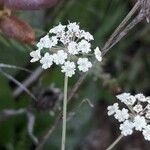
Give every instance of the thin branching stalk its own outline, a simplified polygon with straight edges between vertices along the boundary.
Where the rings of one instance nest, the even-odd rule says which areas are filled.
[[[31,71],[25,68],[13,65],[8,64],[0,63],[0,68],[7,68],[21,70],[29,73],[33,73]]]
[[[64,92],[63,107],[63,117],[62,132],[62,137],[61,150],[65,150],[66,136],[66,127],[67,113],[67,96],[68,82],[68,78],[69,77],[65,76],[64,83]]]
[[[121,134],[109,147],[105,150],[112,150],[120,141],[124,136]]]
[[[33,71],[33,73],[29,75],[27,79],[22,82],[22,85],[27,88],[33,84],[36,80],[38,80],[41,75],[43,71],[43,68],[42,70],[41,66],[37,68]],[[24,91],[24,89],[19,86],[13,91],[13,94],[14,98],[18,98]]]
[[[60,111],[54,122],[53,126],[50,127],[50,128],[43,137],[37,146],[35,150],[42,150],[43,147],[53,132],[54,132],[61,122],[62,118],[62,111]],[[72,89],[68,96],[67,102],[70,102],[72,98],[75,94],[86,77],[87,75],[87,73],[83,74],[81,76],[75,84]]]
[[[106,42],[102,48],[102,56],[105,56],[107,52],[123,38],[131,29],[144,19],[145,16],[142,14],[141,13],[137,15],[132,19],[130,23],[127,23],[134,15],[137,10],[141,8],[140,7],[139,0],[134,6],[133,8],[128,14],[125,18],[117,28]],[[44,145],[47,141],[50,136],[53,132],[58,126],[61,120],[62,113],[60,110],[60,112],[51,128],[48,131],[42,139],[36,149],[37,150],[41,150]],[[68,102],[70,102],[72,98],[75,94],[86,77],[87,77],[88,73],[86,73],[80,77],[75,85],[71,91],[71,92],[68,98]]]
[[[5,72],[0,68],[0,73],[6,77],[8,79],[13,82],[24,90],[33,100],[37,100],[35,96],[25,87],[22,83],[17,80],[12,76]]]
[[[112,47],[111,46],[114,42],[116,38],[117,35],[121,33],[124,29],[126,25],[131,18],[139,8],[140,4],[140,3],[141,2],[137,1],[133,8],[131,10],[123,20],[120,24],[115,30],[108,40],[107,41],[103,47],[102,50],[104,54],[108,52],[107,51],[111,48],[108,47]]]

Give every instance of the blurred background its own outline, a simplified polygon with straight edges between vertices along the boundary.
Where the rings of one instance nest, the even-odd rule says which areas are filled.
[[[102,64],[98,64],[90,73],[71,102],[68,106],[69,116],[67,124],[67,150],[104,150],[120,135],[119,126],[114,119],[107,116],[107,106],[117,101],[115,95],[121,92],[142,93],[146,95],[150,95],[150,39],[150,26],[145,20],[137,26],[124,38],[106,54]],[[63,75],[56,66],[43,72],[38,62],[31,65],[29,53],[36,48],[31,44],[25,44],[9,37],[2,33],[0,35],[0,63],[13,65],[25,68],[31,70],[34,74],[33,78],[34,82],[30,81],[29,91],[32,93],[20,92],[18,87],[11,77],[13,77],[21,83],[30,77],[32,73],[10,68],[1,68],[0,75],[0,150],[30,150],[35,149],[36,137],[40,139],[52,125],[61,107],[62,102],[63,82]],[[94,45],[102,47],[111,34],[131,9],[135,2],[130,0],[61,0],[51,8],[33,11],[13,11],[12,14],[21,18],[30,24],[35,32],[37,41],[52,27],[60,23],[67,24],[68,20],[72,22],[79,22],[81,27],[91,33],[95,37]],[[149,150],[150,143],[145,142],[141,134],[136,134],[125,138],[114,148],[117,150]],[[61,139],[61,122],[58,127],[49,138],[42,150],[59,150]],[[79,76],[79,74],[70,79],[69,84],[70,89],[76,82]],[[36,102],[31,98],[33,93],[38,100]],[[29,112],[24,114],[24,107]],[[11,109],[11,111],[4,113],[7,109]],[[14,113],[14,109],[19,111]],[[31,122],[35,119],[35,123]],[[32,132],[32,127],[34,125]]]

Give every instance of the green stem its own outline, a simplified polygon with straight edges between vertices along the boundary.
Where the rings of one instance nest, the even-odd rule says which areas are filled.
[[[112,150],[118,143],[124,136],[121,134],[109,147],[105,150]]]
[[[68,82],[68,78],[69,77],[65,76],[64,83],[64,92],[63,107],[63,118],[62,133],[62,137],[61,150],[65,150],[66,138],[66,125],[67,111],[67,96]]]

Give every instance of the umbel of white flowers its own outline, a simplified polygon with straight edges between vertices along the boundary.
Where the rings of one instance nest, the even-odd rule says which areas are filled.
[[[121,134],[125,136],[130,135],[133,133],[133,130],[140,131],[141,131],[144,137],[144,139],[150,141],[150,97],[146,97],[142,94],[138,94],[134,95],[134,96],[129,93],[123,93],[121,94],[116,96],[120,101],[126,105],[126,108],[122,108],[120,111],[118,103],[114,103],[112,106],[108,106],[108,115],[114,115],[115,118],[121,123],[120,126]]]
[[[92,67],[92,62],[89,60],[93,54],[94,55],[98,61],[102,61],[101,51],[100,51],[98,47],[96,47],[93,51],[91,48],[91,41],[95,39],[93,37],[90,33],[80,29],[79,25],[75,22],[74,23],[70,23],[67,25],[62,25],[61,23],[50,30],[48,34],[42,38],[40,40],[37,44],[37,50],[31,52],[30,55],[32,57],[31,62],[41,61],[40,62],[42,65],[42,69],[47,69],[51,67],[54,63],[57,65],[61,66],[61,72],[64,72],[66,76],[71,77],[75,74],[75,71],[77,67],[79,71],[86,72]]]

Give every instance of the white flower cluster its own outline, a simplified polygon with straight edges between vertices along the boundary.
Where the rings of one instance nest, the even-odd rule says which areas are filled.
[[[79,70],[79,71],[86,72],[92,67],[92,64],[89,58],[93,53],[98,61],[102,61],[102,57],[101,52],[97,46],[92,52],[90,41],[94,40],[94,39],[92,35],[90,33],[80,29],[79,25],[75,22],[74,23],[70,23],[67,25],[62,25],[61,23],[50,30],[48,34],[42,38],[40,40],[37,44],[38,49],[34,51],[31,52],[30,55],[32,57],[31,62],[35,62],[39,60],[42,65],[42,68],[46,69],[51,67],[54,63],[61,66],[61,71],[65,73],[66,76],[70,77],[75,74],[76,69],[76,65]],[[44,54],[44,49],[45,51],[48,50]]]
[[[118,100],[119,100],[126,105],[127,108],[122,108],[124,109],[120,110],[119,107],[118,103],[114,103],[112,106],[108,106],[108,114],[109,116],[114,115],[115,119],[116,119],[121,123],[120,126],[121,134],[125,136],[130,135],[133,133],[133,130],[140,131],[141,131],[145,139],[146,140],[150,141],[150,97],[146,97],[142,94],[131,95],[130,93],[123,93],[121,94],[116,96]]]

